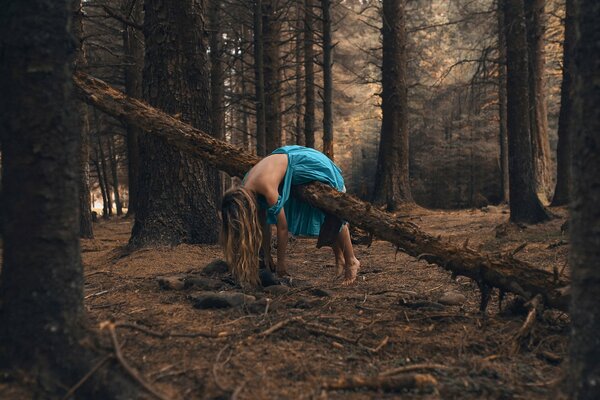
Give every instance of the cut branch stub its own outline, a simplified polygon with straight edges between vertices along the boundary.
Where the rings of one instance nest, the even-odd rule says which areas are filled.
[[[466,276],[478,282],[523,296],[528,300],[537,294],[541,294],[545,305],[566,311],[570,299],[559,289],[568,285],[568,281],[561,279],[557,281],[552,273],[537,268],[527,263],[505,255],[479,253],[474,250],[455,246],[420,230],[418,226],[410,222],[399,220],[395,216],[345,193],[340,192],[322,183],[314,182],[307,185],[296,187],[293,193],[314,206],[339,217],[395,245],[407,254],[440,266],[458,275]],[[146,133],[163,137],[172,145],[201,159],[232,176],[242,177],[260,158],[220,140],[138,100],[130,98],[100,80],[78,72],[73,78],[81,96],[84,100],[112,116],[143,129]]]

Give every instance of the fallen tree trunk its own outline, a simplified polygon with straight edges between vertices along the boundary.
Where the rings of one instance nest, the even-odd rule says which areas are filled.
[[[339,192],[324,184],[316,182],[296,188],[295,193],[309,203],[372,233],[379,238],[393,243],[403,252],[450,270],[453,274],[466,276],[478,282],[482,291],[482,309],[487,302],[488,288],[494,287],[523,296],[528,300],[540,293],[546,306],[567,311],[569,299],[560,289],[567,286],[568,282],[548,272],[516,259],[511,254],[483,254],[463,246],[457,246],[427,234],[414,224],[400,219],[350,195]],[[220,140],[138,100],[130,98],[102,81],[79,72],[73,79],[83,99],[106,113],[142,129],[147,133],[162,137],[178,148],[202,159],[232,176],[242,177],[260,158]]]

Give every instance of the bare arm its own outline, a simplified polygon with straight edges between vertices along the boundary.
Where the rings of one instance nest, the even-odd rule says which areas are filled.
[[[263,260],[266,268],[271,271],[275,271],[276,266],[272,259],[271,252],[271,230],[270,226],[267,222],[266,217],[266,210],[263,209],[258,211],[259,217],[259,221],[261,225],[263,236],[261,247],[263,251]]]
[[[279,276],[287,275],[286,264],[286,252],[288,241],[288,227],[284,209],[281,209],[277,219],[277,262],[276,271]]]

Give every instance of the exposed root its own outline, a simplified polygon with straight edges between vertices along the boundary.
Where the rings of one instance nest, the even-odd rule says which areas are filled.
[[[437,381],[431,374],[406,374],[397,376],[362,376],[358,375],[348,376],[342,376],[337,379],[323,383],[322,387],[327,390],[337,390],[364,389],[394,391],[399,391],[405,389],[434,389],[437,385]]]

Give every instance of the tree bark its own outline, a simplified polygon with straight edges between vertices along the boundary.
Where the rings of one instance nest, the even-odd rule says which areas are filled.
[[[294,107],[295,111],[294,138],[294,142],[299,145],[304,145],[304,138],[302,124],[302,94],[303,89],[302,66],[303,62],[302,57],[303,41],[302,43],[303,20],[303,16],[301,2],[297,0],[296,5],[295,37],[294,43],[295,67],[295,103]]]
[[[265,131],[266,153],[269,154],[274,150],[281,146],[281,134],[282,130],[281,117],[281,99],[280,80],[279,75],[281,66],[280,53],[280,37],[281,24],[279,13],[278,0],[263,0],[263,23],[262,23],[264,43],[264,77],[265,99]]]
[[[140,140],[141,173],[139,183],[139,195],[134,225],[130,242],[132,247],[141,247],[151,245],[173,245],[181,243],[217,243],[219,233],[214,228],[218,223],[216,191],[219,183],[217,171],[200,160],[192,158],[178,150],[166,145],[164,139],[145,134]],[[204,36],[204,25],[205,1],[186,0],[174,2],[163,0],[145,0],[144,30],[146,49],[144,72],[144,97],[150,104],[178,116],[181,120],[211,133],[210,104],[210,94],[206,40]]]
[[[407,90],[406,25],[405,4],[404,0],[383,0],[383,29],[382,98],[382,112],[383,116],[380,137],[377,171],[375,178],[374,203],[379,204],[386,204],[388,211],[396,211],[401,205],[413,203],[409,177],[409,147]]]
[[[123,29],[123,36],[125,57],[127,64],[125,67],[125,92],[131,97],[141,99],[143,95],[142,86],[142,74],[144,62],[144,38],[142,32],[129,25],[124,24]],[[131,216],[135,214],[138,195],[138,183],[140,172],[139,143],[140,129],[134,126],[127,125],[127,148],[128,170],[128,203],[127,216]],[[143,23],[143,2],[140,0],[131,0],[126,11],[130,19],[139,24]]]
[[[507,47],[507,123],[509,143],[509,167],[511,220],[515,222],[536,223],[546,221],[549,217],[536,194],[530,130],[530,115],[523,110],[528,110],[530,105],[528,89],[529,78],[526,34],[523,1],[519,0],[505,0],[505,27]]]
[[[254,42],[255,87],[256,115],[256,154],[264,157],[267,153],[266,146],[265,95],[265,90],[264,51],[263,18],[263,0],[255,0],[254,7],[254,24],[253,28]]]
[[[313,46],[314,42],[314,17],[313,0],[305,0],[304,29],[304,60],[305,82],[305,101],[304,124],[304,129],[305,147],[315,148],[315,93],[314,50]]]
[[[225,79],[225,69],[222,60],[223,55],[222,42],[222,34],[219,23],[220,19],[220,0],[209,0],[209,23],[210,33],[209,37],[210,57],[211,104],[212,126],[213,136],[219,139],[223,139],[225,135],[225,116],[224,101]]]
[[[396,244],[398,248],[408,254],[441,266],[459,275],[464,275],[486,284],[530,298],[540,293],[546,305],[563,310],[567,309],[568,298],[557,289],[569,283],[548,272],[537,269],[531,265],[502,254],[484,254],[448,243],[424,233],[414,224],[400,220],[393,215],[382,211],[345,193],[338,192],[329,186],[315,182],[299,189],[301,198],[316,206],[374,234],[378,237]],[[260,158],[212,137],[162,112],[134,99],[129,99],[122,93],[110,87],[101,81],[80,73],[76,78],[82,97],[95,106],[115,117],[138,125],[151,135],[162,137],[172,146],[204,160],[232,176],[242,177]]]
[[[571,398],[575,400],[590,400],[600,398],[600,332],[600,310],[598,303],[600,296],[600,193],[600,71],[600,30],[597,25],[600,18],[600,3],[594,0],[576,0],[574,4],[576,41],[574,55],[574,112],[572,138],[573,199],[571,203],[571,215],[570,232],[571,238],[570,265],[572,269],[572,282],[570,364],[568,370],[571,376]]]
[[[78,99],[74,98],[74,111],[76,115],[76,129],[79,133],[81,137],[80,143],[79,164],[79,202],[80,234],[81,238],[89,239],[93,238],[93,231],[91,207],[91,199],[89,179],[89,139],[90,135],[89,128],[89,118],[87,106],[84,102]],[[73,12],[73,32],[77,45],[77,50],[75,62],[75,70],[86,65],[86,57],[83,40],[84,36],[83,19],[83,14],[81,0],[72,0]]]
[[[333,95],[333,73],[332,69],[333,65],[332,23],[331,16],[331,0],[321,0],[322,10],[323,47],[323,84],[324,82],[323,93],[323,153],[333,160],[334,158],[334,149],[333,142],[334,138],[333,125],[333,111],[332,107]]]
[[[500,163],[502,202],[508,204],[509,202],[509,159],[508,148],[507,115],[506,72],[506,40],[504,28],[504,15],[503,4],[504,0],[498,0],[499,5],[497,10],[498,26],[498,51],[499,57],[498,66],[499,72],[498,76],[499,122],[499,136],[500,158]]]
[[[107,202],[106,205],[107,213],[105,217],[106,219],[110,218],[113,214],[113,199],[111,189],[111,184],[109,181],[108,169],[106,164],[106,160],[103,141],[99,132],[97,135],[97,144],[99,164],[102,172],[101,178],[102,178],[105,190]]]
[[[79,187],[80,133],[77,129],[76,114],[73,109],[73,92],[72,73],[75,42],[71,33],[73,17],[73,0],[34,0],[25,2],[15,1],[0,9],[0,37],[2,41],[2,56],[0,60],[0,110],[0,139],[2,143],[2,174],[3,196],[2,215],[3,259],[0,282],[0,365],[15,371],[27,371],[31,382],[42,382],[44,387],[34,394],[34,398],[53,398],[64,395],[64,388],[73,386],[97,361],[89,346],[83,347],[82,343],[93,343],[84,328],[83,277],[79,243]],[[78,393],[84,398],[136,398],[135,394],[114,380],[99,386],[96,375]]]
[[[524,0],[527,32],[528,54],[530,117],[532,148],[534,167],[534,176],[537,194],[546,201],[550,198],[552,187],[552,178],[550,151],[548,132],[547,103],[545,93],[545,61],[544,38],[546,26],[545,6],[546,0]]]
[[[563,46],[563,77],[561,85],[561,101],[558,126],[557,167],[557,172],[556,185],[551,205],[556,206],[566,205],[569,203],[571,188],[571,165],[570,161],[571,153],[571,143],[570,138],[573,127],[572,113],[573,93],[572,83],[573,69],[572,49],[575,40],[574,17],[574,0],[566,0],[565,23],[565,32]]]
[[[122,205],[119,192],[118,166],[117,155],[115,151],[114,141],[114,137],[112,135],[108,137],[108,145],[109,159],[111,163],[112,183],[114,195],[116,211],[117,216],[121,216],[123,213],[122,209]]]

